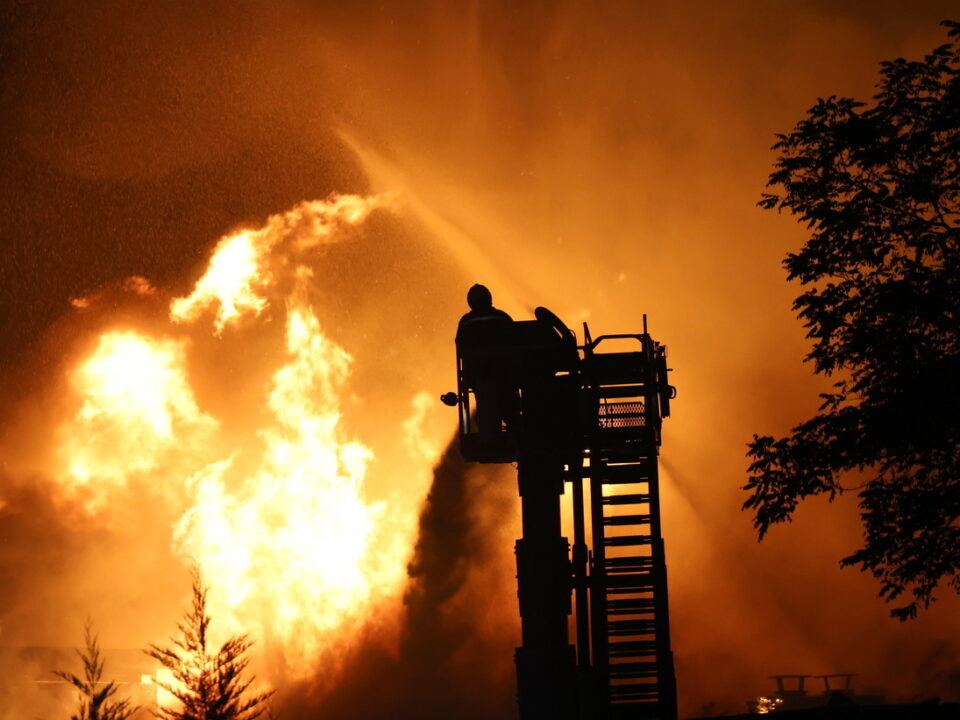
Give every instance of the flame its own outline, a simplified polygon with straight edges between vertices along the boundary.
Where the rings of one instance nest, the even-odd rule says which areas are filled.
[[[783,704],[783,700],[779,697],[773,696],[758,696],[752,704],[752,712],[755,714],[767,714],[777,712]]]
[[[238,631],[261,621],[268,625],[270,635],[282,641],[292,672],[309,668],[309,662],[335,641],[344,623],[365,616],[370,605],[403,579],[403,547],[379,536],[378,527],[384,504],[368,504],[362,496],[364,478],[373,453],[364,445],[346,437],[340,426],[339,396],[351,362],[350,356],[322,334],[317,317],[306,307],[292,307],[288,316],[286,330],[288,362],[275,372],[266,402],[277,424],[260,432],[264,446],[261,467],[242,480],[239,491],[230,493],[227,477],[233,465],[232,458],[208,467],[189,480],[196,502],[176,526],[177,548],[196,559],[219,600],[220,615],[228,618]]]
[[[198,319],[204,310],[216,305],[215,332],[220,335],[225,327],[247,314],[259,315],[268,305],[268,301],[260,292],[273,283],[275,276],[265,267],[267,259],[281,245],[286,245],[292,254],[300,254],[334,238],[339,230],[361,223],[374,209],[385,206],[389,199],[386,195],[363,197],[352,195],[334,195],[323,201],[305,201],[285,212],[270,216],[264,226],[258,229],[245,229],[221,239],[205,272],[189,296],[175,299],[171,305],[170,316],[174,322],[186,322]]]
[[[266,300],[255,293],[254,284],[263,281],[259,274],[260,255],[265,251],[257,245],[255,236],[250,231],[241,231],[235,235],[222,239],[211,260],[208,270],[198,282],[192,294],[188,297],[176,299],[171,306],[171,318],[177,321],[186,321],[196,319],[204,308],[215,302],[219,305],[216,317],[217,333],[221,332],[226,324],[235,320],[246,312],[260,313],[267,305]]]
[[[185,351],[182,343],[169,339],[154,339],[134,331],[110,331],[101,336],[92,354],[81,362],[71,375],[71,385],[80,398],[81,406],[69,423],[61,428],[60,454],[66,467],[65,475],[76,486],[91,486],[90,506],[103,504],[106,496],[105,486],[126,484],[130,477],[156,469],[186,449],[203,441],[216,428],[217,422],[198,408],[184,370]]]
[[[171,301],[169,336],[154,336],[135,329],[110,329],[99,336],[92,352],[80,359],[70,377],[80,407],[63,425],[57,439],[65,484],[88,491],[90,513],[107,513],[112,493],[138,478],[158,483],[177,496],[170,548],[198,567],[210,591],[208,604],[217,634],[251,633],[260,650],[284,661],[274,676],[303,677],[323,658],[325,668],[336,668],[341,651],[380,602],[398,598],[412,541],[415,515],[403,526],[397,509],[367,498],[367,473],[375,459],[372,450],[345,427],[343,408],[353,358],[324,333],[309,300],[313,275],[304,253],[322,243],[334,242],[385,202],[384,197],[334,196],[323,201],[305,202],[270,218],[262,228],[245,229],[220,240],[191,294]],[[213,309],[212,334],[217,337],[243,317],[256,321],[270,304],[285,312],[284,345],[273,350],[265,371],[253,387],[233,386],[234,377],[222,377],[232,393],[259,398],[255,429],[238,430],[199,403],[188,357],[196,344],[222,342],[209,337],[197,321]],[[429,468],[433,458],[421,452],[411,476]],[[192,322],[190,342],[177,336]]]

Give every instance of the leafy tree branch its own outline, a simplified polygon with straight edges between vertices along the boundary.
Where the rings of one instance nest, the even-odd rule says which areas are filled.
[[[749,446],[750,466],[745,509],[751,510],[761,540],[773,524],[790,520],[800,501],[822,494],[831,500],[847,491],[840,479],[856,471],[869,477],[856,487],[865,545],[840,561],[872,573],[880,582],[880,595],[889,602],[907,593],[910,601],[892,610],[893,616],[906,620],[933,601],[941,583],[960,593],[960,139],[960,23],[946,21],[948,41],[917,62],[900,59],[882,63],[878,91],[871,104],[836,96],[820,99],[790,133],[779,135],[774,149],[780,153],[759,206],[793,213],[811,233],[803,248],[784,259],[789,278],[805,289],[793,304],[814,344],[808,358],[817,373],[836,377],[833,392],[823,394],[819,413],[782,438],[755,435]]]

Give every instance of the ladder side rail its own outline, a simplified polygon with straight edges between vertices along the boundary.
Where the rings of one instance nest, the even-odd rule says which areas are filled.
[[[579,468],[569,468],[577,471],[570,473],[574,528],[574,541],[572,551],[572,570],[576,610],[575,621],[578,718],[582,720],[590,720],[594,719],[593,694],[594,679],[592,671],[590,629],[590,603],[588,597],[590,590],[590,578],[587,573],[588,553],[585,537],[584,479],[582,475],[582,457]]]
[[[587,547],[585,537],[584,479],[579,471],[571,476],[571,488],[573,512],[574,540],[572,550],[572,565],[577,613],[576,612],[577,663],[580,668],[590,668],[589,641],[589,620],[587,594],[589,583],[587,572]]]
[[[675,720],[677,714],[676,681],[670,633],[668,588],[666,561],[661,519],[661,500],[658,461],[662,422],[660,406],[660,391],[656,360],[659,348],[648,336],[645,344],[646,358],[645,368],[647,373],[644,379],[649,452],[652,462],[649,479],[651,533],[653,537],[654,573],[657,590],[654,595],[656,626],[655,638],[657,659],[657,682],[665,720]]]
[[[592,544],[593,550],[590,570],[591,574],[590,593],[591,640],[594,675],[594,696],[599,718],[606,717],[605,709],[609,704],[609,651],[607,605],[608,601],[602,502],[603,484],[600,474],[595,474],[590,477],[591,500]]]
[[[644,333],[626,333],[624,334],[605,334],[592,339],[584,347],[592,351],[605,340],[626,339],[636,339],[643,344],[645,335]]]
[[[643,379],[645,414],[646,425],[653,433],[655,445],[659,446],[661,442],[661,436],[662,420],[660,404],[660,393],[656,369],[656,344],[647,334],[644,338],[644,374]]]
[[[653,571],[657,588],[654,599],[655,605],[657,656],[659,660],[657,670],[657,682],[661,689],[661,700],[664,704],[664,716],[666,720],[674,720],[677,716],[676,677],[672,649],[669,614],[668,580],[665,553],[665,545],[660,528],[660,507],[659,472],[655,466],[650,484],[651,502],[650,508],[652,517],[656,523],[656,528],[651,527],[651,532],[655,532],[653,552],[655,558]]]
[[[607,606],[606,553],[604,539],[603,514],[603,486],[599,456],[599,446],[595,441],[597,418],[595,409],[590,418],[590,497],[592,560],[590,569],[591,577],[590,601],[591,605],[591,638],[594,673],[594,695],[599,718],[606,717],[605,711],[609,703],[609,668],[607,628]],[[596,408],[599,402],[596,396],[595,385],[591,388],[592,406]]]
[[[654,639],[656,663],[656,699],[659,705],[658,714],[663,720],[673,720],[677,717],[675,672],[671,647],[665,553],[662,531],[659,474],[657,459],[661,437],[660,432],[662,424],[657,366],[655,362],[658,346],[645,334],[641,382],[644,399],[644,427],[642,431],[641,453],[650,460],[647,485],[649,497],[649,531],[651,538],[654,620]]]
[[[593,673],[593,692],[592,699],[594,714],[597,720],[607,720],[610,699],[609,680],[609,653],[607,633],[607,601],[604,531],[603,524],[603,486],[599,462],[599,445],[597,441],[600,402],[593,351],[600,338],[582,347],[584,355],[581,364],[581,431],[590,469],[580,468],[581,472],[589,478],[592,552],[589,567],[590,578],[589,591],[590,642]]]

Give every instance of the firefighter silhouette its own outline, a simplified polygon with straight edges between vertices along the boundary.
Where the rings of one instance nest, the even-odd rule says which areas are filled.
[[[502,344],[506,339],[513,321],[509,314],[493,306],[492,296],[488,288],[480,284],[475,284],[468,291],[467,300],[470,310],[459,320],[456,340],[462,351],[464,377],[468,386],[472,387],[475,393],[477,422],[480,434],[488,435],[509,431],[515,423],[519,411],[517,381],[502,354],[495,351],[496,346]]]

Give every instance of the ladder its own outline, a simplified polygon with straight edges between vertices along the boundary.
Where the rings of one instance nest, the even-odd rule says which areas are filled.
[[[657,460],[662,416],[668,413],[667,399],[662,395],[666,369],[664,350],[646,334],[600,337],[585,344],[581,375],[582,456],[576,474],[589,484],[592,545],[588,579],[594,716],[608,720],[675,720],[677,716],[675,672],[670,641],[665,555],[661,529]],[[626,352],[595,352],[599,342],[613,338],[639,342],[639,348]]]

